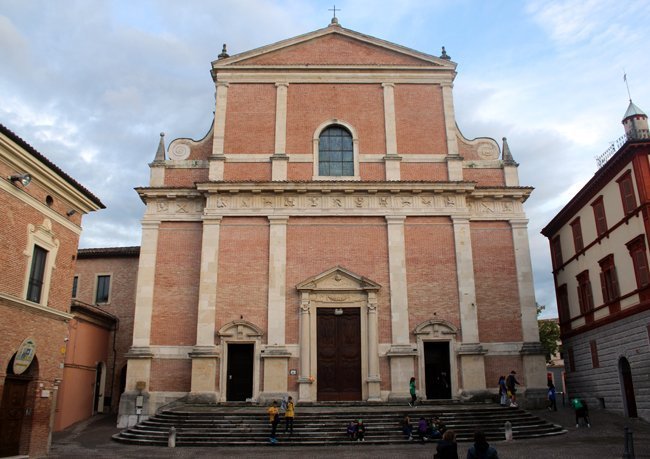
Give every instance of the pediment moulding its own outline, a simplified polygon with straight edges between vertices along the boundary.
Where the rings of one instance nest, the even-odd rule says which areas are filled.
[[[340,302],[344,302],[349,300],[349,296],[341,294],[341,292],[374,292],[380,289],[380,285],[373,281],[346,269],[339,265],[319,274],[311,277],[296,285],[297,290],[303,292],[308,292],[312,294],[320,292],[333,292],[332,294],[326,295],[322,298],[323,301]]]
[[[248,340],[261,338],[264,334],[262,329],[249,321],[243,320],[235,320],[221,327],[216,333],[217,338],[232,340]]]
[[[417,325],[414,330],[413,333],[422,337],[423,338],[441,338],[447,336],[458,335],[458,329],[452,323],[438,319],[431,319]]]

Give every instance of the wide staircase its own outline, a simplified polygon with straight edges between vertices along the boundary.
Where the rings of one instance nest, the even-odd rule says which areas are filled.
[[[419,405],[416,409],[393,404],[355,406],[333,405],[324,406],[297,406],[293,435],[284,432],[284,422],[282,418],[277,430],[279,445],[334,445],[350,442],[346,435],[348,422],[362,418],[366,429],[365,442],[371,444],[394,444],[410,442],[403,433],[400,424],[404,416],[408,414],[415,429],[420,416],[429,419],[436,415],[446,424],[447,428],[456,431],[458,441],[470,441],[475,430],[484,430],[489,441],[505,439],[505,422],[510,421],[514,440],[561,434],[567,432],[562,427],[539,418],[524,410],[489,404]],[[168,410],[163,410],[154,416],[113,436],[114,441],[132,444],[168,446],[171,427],[175,428],[175,445],[179,447],[186,446],[251,446],[269,444],[270,427],[265,406],[184,405]]]

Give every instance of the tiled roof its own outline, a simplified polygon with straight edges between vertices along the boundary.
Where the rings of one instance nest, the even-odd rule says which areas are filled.
[[[140,253],[140,246],[130,246],[128,247],[118,247],[96,248],[79,249],[77,253],[77,258],[80,259],[101,258],[114,257],[137,257]]]

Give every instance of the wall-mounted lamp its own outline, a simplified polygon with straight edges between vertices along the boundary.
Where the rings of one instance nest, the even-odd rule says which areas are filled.
[[[78,212],[74,209],[72,209],[68,211],[67,210],[66,214],[69,218],[70,217],[77,213]]]
[[[26,173],[24,174],[11,175],[7,179],[15,184],[15,182],[20,182],[24,187],[28,186],[32,179],[31,175]]]

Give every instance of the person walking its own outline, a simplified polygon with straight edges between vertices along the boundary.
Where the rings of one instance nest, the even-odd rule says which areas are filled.
[[[285,433],[288,431],[291,436],[293,433],[293,429],[295,413],[295,406],[293,400],[291,396],[289,396],[286,404],[285,419]]]
[[[516,398],[516,386],[520,384],[516,377],[516,371],[512,370],[506,380],[506,385],[507,389],[510,394],[510,407],[517,407]]]
[[[277,401],[274,400],[271,405],[267,410],[269,416],[269,420],[271,427],[270,442],[273,444],[277,443],[276,432],[277,426],[279,422],[279,412],[277,404]]]
[[[434,459],[459,459],[457,448],[456,435],[453,430],[448,430],[442,435],[442,440],[438,442],[436,449],[436,454],[434,455]]]
[[[500,400],[500,405],[503,406],[508,406],[509,402],[508,401],[508,395],[507,397],[508,390],[506,386],[506,377],[504,376],[500,376],[498,381]]]
[[[556,390],[554,385],[552,381],[548,381],[548,391],[547,395],[549,402],[548,410],[551,411],[557,411],[556,396]]]
[[[411,397],[411,401],[409,402],[409,406],[414,407],[416,406],[417,397],[416,394],[416,382],[415,377],[411,377],[409,385],[409,390]]]
[[[468,450],[467,455],[467,459],[499,459],[498,454],[495,448],[491,447],[487,441],[485,434],[481,431],[476,431],[474,434],[474,443]]]

